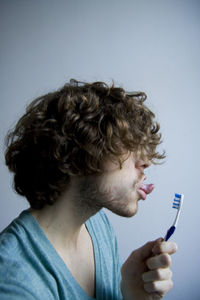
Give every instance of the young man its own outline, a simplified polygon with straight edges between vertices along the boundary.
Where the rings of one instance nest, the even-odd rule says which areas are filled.
[[[123,89],[100,82],[90,83],[82,83],[72,80],[60,90],[43,96],[32,102],[7,139],[6,164],[14,174],[15,189],[20,194],[26,197],[30,204],[30,209],[26,210],[1,233],[0,240],[0,296],[1,300],[24,299],[77,299],[126,300],[161,299],[172,287],[170,266],[171,256],[176,250],[176,243],[164,242],[160,239],[148,243],[133,252],[121,268],[116,239],[112,228],[102,209],[104,207],[121,216],[130,217],[136,214],[139,200],[144,199],[155,187],[151,184],[145,184],[145,169],[165,156],[155,151],[160,141],[159,126],[154,120],[154,114],[144,105],[145,93],[126,93]]]

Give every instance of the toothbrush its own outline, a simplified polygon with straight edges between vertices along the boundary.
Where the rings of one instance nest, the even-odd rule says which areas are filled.
[[[179,218],[181,209],[182,207],[184,196],[183,194],[177,194],[176,192],[175,197],[173,203],[173,208],[177,209],[177,211],[175,219],[173,225],[169,228],[165,237],[164,240],[167,241],[171,236],[174,232],[176,228]]]

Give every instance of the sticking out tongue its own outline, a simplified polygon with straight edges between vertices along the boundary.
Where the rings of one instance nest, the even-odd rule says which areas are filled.
[[[152,184],[148,184],[142,183],[141,187],[139,188],[142,190],[147,194],[151,193],[153,191],[154,187],[154,185]]]

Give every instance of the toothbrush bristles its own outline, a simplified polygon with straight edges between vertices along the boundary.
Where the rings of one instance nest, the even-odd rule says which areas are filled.
[[[176,193],[175,196],[173,203],[173,206],[171,207],[178,209],[179,209],[181,201],[181,195]]]
[[[180,200],[178,201],[174,199],[173,206],[171,207],[178,209],[180,205]]]
[[[176,228],[178,222],[181,209],[183,203],[184,195],[182,194],[177,194],[176,192],[175,197],[173,203],[173,208],[177,209],[176,216],[173,224],[168,230],[164,240],[167,241],[174,232]]]

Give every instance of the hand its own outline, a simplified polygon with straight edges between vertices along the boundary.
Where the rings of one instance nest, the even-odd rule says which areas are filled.
[[[177,245],[173,242],[164,242],[162,238],[155,241],[149,242],[142,247],[132,252],[132,253],[122,267],[121,274],[122,272],[122,280],[121,287],[123,298],[125,300],[156,300],[160,299],[172,288],[173,284],[171,279],[172,273],[170,269],[171,261],[171,255],[177,251]]]

